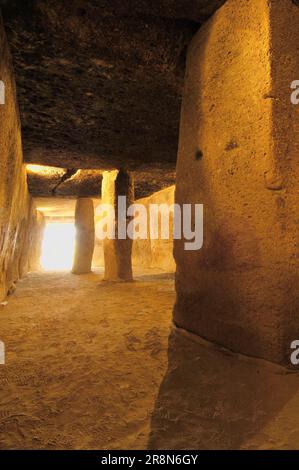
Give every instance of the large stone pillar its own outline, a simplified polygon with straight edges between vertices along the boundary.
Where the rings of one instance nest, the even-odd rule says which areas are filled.
[[[132,178],[126,171],[122,170],[119,171],[115,170],[113,171],[107,171],[103,173],[102,188],[102,203],[113,205],[115,216],[115,239],[105,239],[103,244],[104,250],[105,276],[105,280],[112,280],[116,281],[120,280],[127,281],[132,281],[132,240],[128,238],[120,238],[118,222],[119,217],[118,206],[118,196],[126,196],[126,203],[127,207],[134,202],[134,187]],[[125,226],[129,221],[126,218]]]
[[[94,208],[92,199],[86,198],[79,198],[76,203],[75,216],[76,237],[75,242],[75,249],[72,273],[77,274],[83,274],[91,271],[92,260],[94,248],[95,233],[94,220]]]
[[[200,251],[184,251],[184,241],[175,241],[177,300],[173,318],[177,325],[235,351],[290,365],[290,343],[299,337],[299,224],[299,112],[299,108],[290,103],[290,83],[299,77],[299,8],[289,0],[228,0],[196,35],[189,49],[182,110],[177,172],[176,203],[204,203],[204,245]]]

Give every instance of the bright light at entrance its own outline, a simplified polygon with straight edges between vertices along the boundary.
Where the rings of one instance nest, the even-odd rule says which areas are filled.
[[[48,223],[45,228],[44,237],[42,247],[41,266],[46,270],[68,270],[72,268],[74,250],[75,228],[73,223]]]

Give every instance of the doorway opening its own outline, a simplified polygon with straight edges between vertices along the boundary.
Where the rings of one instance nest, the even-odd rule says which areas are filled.
[[[53,223],[55,222],[46,224],[42,245],[41,264],[43,269],[47,271],[52,270],[70,270],[72,266],[74,254],[75,236],[75,228],[74,223]]]

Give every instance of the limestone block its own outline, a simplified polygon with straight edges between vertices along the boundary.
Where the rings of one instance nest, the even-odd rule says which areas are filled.
[[[176,324],[235,351],[289,365],[291,341],[299,338],[298,292],[299,276],[298,264],[299,212],[298,196],[299,180],[298,154],[299,146],[299,110],[290,103],[290,84],[299,74],[299,8],[289,0],[228,0],[198,32],[189,48],[182,109],[177,170],[176,203],[204,203],[204,247],[199,251],[184,251],[184,241],[175,240],[176,278],[177,300],[174,313],[174,320]]]
[[[1,16],[0,17],[0,80],[4,83],[5,95],[5,103],[0,105],[0,300],[4,297],[23,272],[20,268],[20,259],[24,246],[29,215],[30,197],[27,189],[26,174],[22,159],[22,149],[19,116],[16,94],[16,88],[12,63]]]

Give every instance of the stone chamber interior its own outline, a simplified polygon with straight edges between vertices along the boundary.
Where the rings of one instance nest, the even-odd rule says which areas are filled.
[[[291,0],[162,0],[158,2],[125,0],[2,0],[0,27],[0,78],[5,98],[0,105],[0,343],[5,346],[5,357],[0,365],[0,449],[299,449],[299,367],[291,360],[292,342],[299,339],[298,253],[299,107],[290,102],[291,84],[299,74],[299,4]],[[173,216],[169,218],[170,237],[162,238],[160,218],[157,238],[122,239],[120,222],[112,222],[116,237],[102,240],[98,235],[99,207],[107,203],[118,213],[118,196],[144,207],[147,217],[153,204],[165,205],[204,204],[203,248],[186,251],[184,238],[172,238]]]

